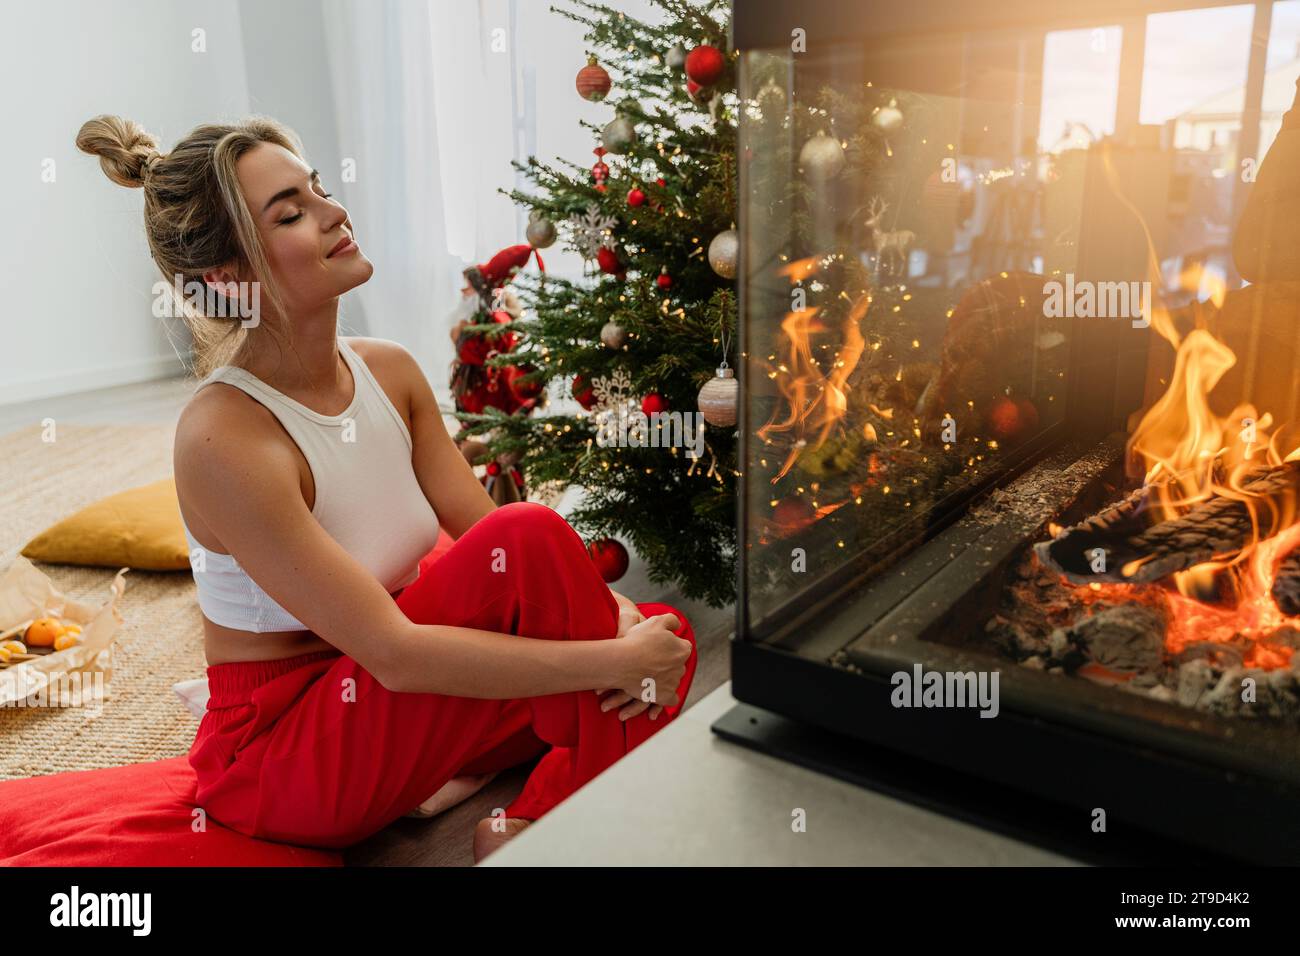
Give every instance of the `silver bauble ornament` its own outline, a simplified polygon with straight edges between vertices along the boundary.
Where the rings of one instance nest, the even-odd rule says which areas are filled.
[[[898,109],[896,100],[892,99],[888,105],[877,110],[873,118],[874,124],[884,132],[893,132],[903,125],[904,118],[903,113]]]
[[[535,209],[530,215],[529,222],[525,232],[526,239],[531,246],[537,249],[547,248],[555,242],[557,233],[554,224]]]
[[[602,144],[607,152],[618,155],[626,153],[636,140],[636,133],[634,125],[626,117],[618,116],[607,124],[602,131]]]
[[[698,395],[698,408],[707,423],[720,427],[728,427],[736,424],[739,392],[739,384],[734,374],[734,370],[724,365],[717,369],[715,377],[711,378],[701,389]]]
[[[734,279],[737,271],[739,244],[738,234],[735,229],[728,229],[717,234],[710,243],[707,252],[709,264],[718,275],[726,279]]]
[[[808,140],[800,151],[799,165],[809,177],[821,180],[830,180],[839,175],[845,167],[846,161],[843,149],[837,139],[820,130],[818,134]]]
[[[681,43],[676,44],[667,51],[665,59],[668,67],[674,70],[683,71],[687,55],[687,51]]]
[[[627,335],[626,330],[620,325],[613,321],[608,321],[601,329],[600,336],[602,343],[611,350],[620,350],[626,341]]]

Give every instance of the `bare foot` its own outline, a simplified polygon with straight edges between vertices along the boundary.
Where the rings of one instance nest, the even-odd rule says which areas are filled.
[[[474,832],[473,854],[475,862],[479,862],[525,829],[532,821],[516,818],[486,818],[479,821]]]

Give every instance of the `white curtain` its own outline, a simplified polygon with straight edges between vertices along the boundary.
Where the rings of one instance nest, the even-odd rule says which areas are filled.
[[[593,137],[577,121],[606,122],[612,115],[611,105],[584,102],[573,89],[573,77],[584,62],[581,26],[552,13],[543,0],[321,0],[340,157],[356,161],[356,181],[339,183],[338,190],[353,219],[360,244],[377,267],[373,279],[353,293],[361,309],[344,307],[344,322],[359,333],[397,340],[416,354],[444,406],[449,408],[448,368],[453,356],[448,317],[461,296],[462,269],[524,239],[525,214],[497,190],[517,185],[510,161],[534,154],[551,163],[559,156],[590,166]],[[581,274],[581,260],[557,244],[546,255],[547,271],[567,275]],[[615,4],[638,16],[645,13],[645,0],[626,0]]]
[[[449,245],[448,218],[453,211],[448,202],[436,109],[450,80],[433,54],[433,9],[431,4],[398,0],[325,0],[322,6],[340,153],[346,170],[349,159],[355,162],[355,181],[339,183],[340,199],[349,210],[361,246],[375,264],[375,276],[352,294],[361,304],[360,314],[344,305],[344,323],[360,333],[400,341],[418,358],[441,400],[447,401],[447,369],[453,353],[443,318],[459,296],[461,261]]]

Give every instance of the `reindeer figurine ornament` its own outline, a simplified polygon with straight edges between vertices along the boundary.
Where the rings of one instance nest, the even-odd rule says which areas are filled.
[[[877,280],[884,278],[907,278],[909,253],[916,237],[915,233],[909,230],[896,230],[886,231],[881,228],[884,216],[889,207],[881,197],[877,196],[871,200],[867,209],[868,217],[864,223],[871,229],[876,257],[875,267]]]

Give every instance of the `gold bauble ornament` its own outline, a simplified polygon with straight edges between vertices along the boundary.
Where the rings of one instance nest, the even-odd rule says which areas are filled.
[[[717,369],[715,377],[706,382],[698,394],[698,408],[707,423],[720,427],[727,427],[737,424],[739,384],[735,376],[734,370],[724,364]]]
[[[553,223],[538,210],[530,212],[529,222],[525,232],[526,239],[530,245],[537,249],[548,248],[556,241],[556,229]]]
[[[608,153],[619,155],[626,153],[636,141],[636,129],[630,120],[623,116],[617,116],[604,127],[601,134],[602,144]]]
[[[799,165],[807,176],[813,179],[824,181],[836,178],[846,166],[845,153],[838,140],[824,131],[820,131],[803,145],[799,155]]]
[[[898,109],[896,100],[892,99],[888,105],[878,109],[873,118],[873,122],[877,127],[885,132],[892,132],[900,128],[904,120],[904,114]]]
[[[613,321],[608,321],[601,329],[600,336],[602,343],[611,350],[618,350],[622,348],[626,340],[627,334],[625,328]]]
[[[738,234],[735,229],[728,229],[717,234],[710,243],[707,253],[709,264],[718,275],[726,279],[734,279],[737,271],[739,244]]]

